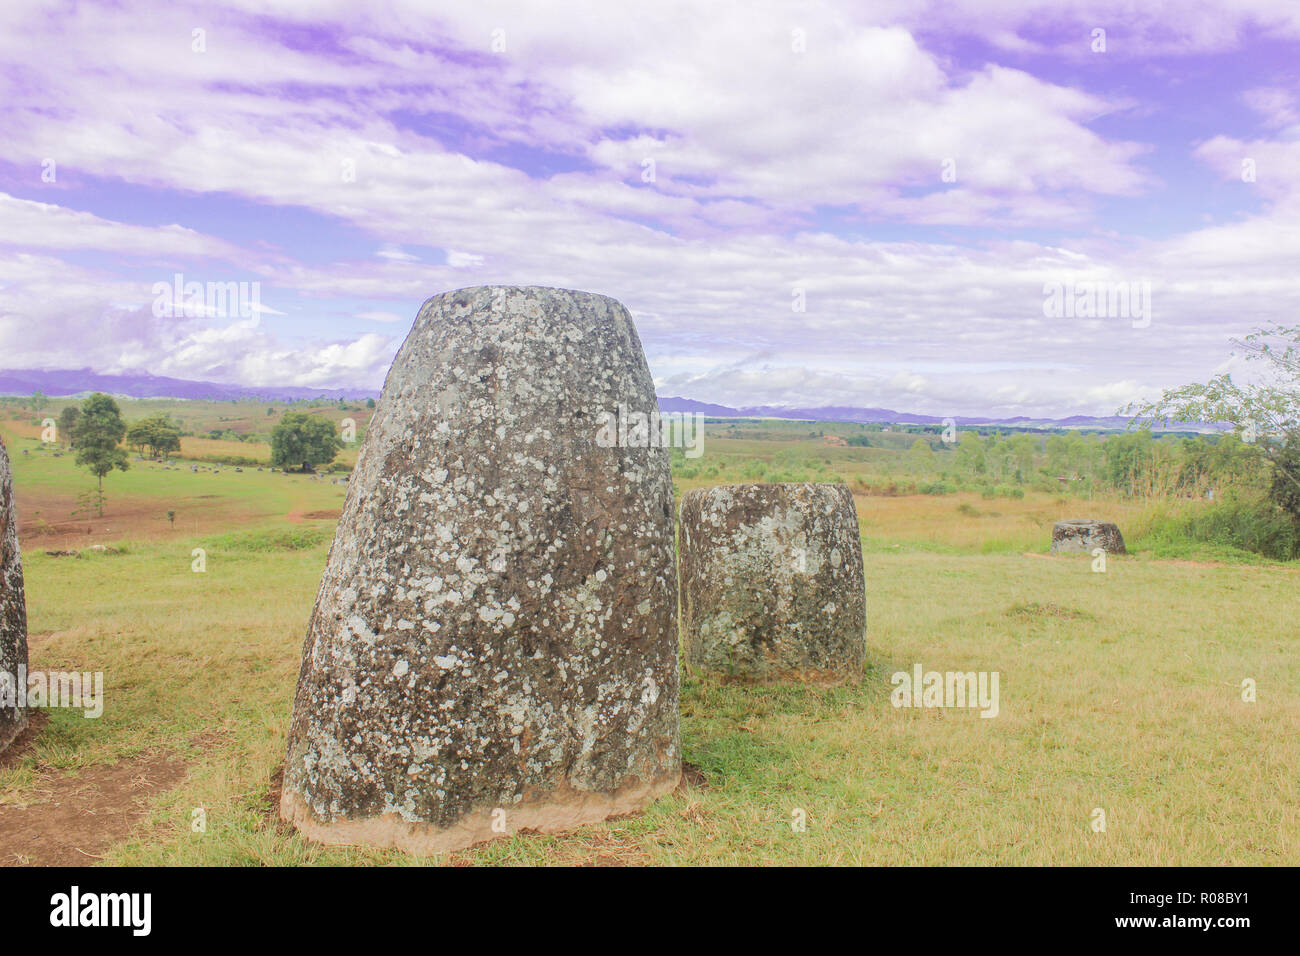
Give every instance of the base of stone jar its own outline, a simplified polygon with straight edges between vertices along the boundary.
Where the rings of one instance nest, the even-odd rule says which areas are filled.
[[[687,665],[687,672],[691,677],[712,679],[725,684],[765,684],[798,683],[821,687],[831,687],[857,682],[865,677],[865,661],[858,661],[851,667],[831,669],[815,668],[772,668],[759,671],[738,670],[732,671],[700,665]]]
[[[17,719],[0,724],[0,753],[2,753],[26,730],[29,724],[28,713],[25,709],[20,711]]]
[[[658,798],[674,790],[681,780],[681,770],[655,781],[630,783],[611,792],[585,791],[568,788],[526,795],[522,802],[473,810],[450,827],[410,822],[393,813],[361,819],[326,822],[319,820],[296,792],[287,790],[281,795],[280,818],[296,828],[305,838],[331,846],[361,846],[398,849],[417,855],[432,855],[456,851],[523,831],[559,833],[617,816],[641,811]]]

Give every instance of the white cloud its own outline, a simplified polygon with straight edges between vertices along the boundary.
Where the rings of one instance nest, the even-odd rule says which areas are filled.
[[[459,269],[476,267],[482,265],[484,261],[484,256],[471,253],[460,252],[455,250],[447,250],[446,255],[446,262],[449,267]]]
[[[416,262],[420,261],[418,256],[402,251],[399,246],[386,245],[376,252],[376,256],[393,261],[410,262]]]
[[[131,225],[106,219],[55,204],[22,199],[0,192],[0,244],[31,249],[76,250],[103,250],[126,256],[145,257],[156,260],[168,258],[196,258],[220,260],[246,267],[252,264],[254,257],[239,246],[178,225],[153,227]]]
[[[0,12],[0,59],[0,118],[6,129],[5,158],[36,175],[43,156],[103,180],[306,210],[365,240],[357,259],[309,265],[176,226],[136,227],[47,203],[0,197],[0,242],[20,252],[0,259],[0,350],[11,364],[145,367],[181,377],[376,385],[396,343],[364,330],[334,341],[280,339],[251,323],[163,322],[119,303],[149,302],[148,285],[66,261],[52,253],[97,250],[165,260],[187,257],[232,262],[273,288],[304,295],[407,303],[474,282],[548,284],[607,292],[632,307],[658,379],[696,398],[735,404],[912,403],[954,414],[986,408],[1106,411],[1120,393],[1198,377],[1232,334],[1295,310],[1296,204],[1293,102],[1273,86],[1246,94],[1278,139],[1207,138],[1195,155],[1230,180],[1243,154],[1258,158],[1261,214],[1154,243],[1086,234],[1094,203],[1150,189],[1143,145],[1101,135],[1093,121],[1134,104],[990,63],[966,70],[923,42],[939,6],[898,1],[867,7],[830,3],[646,4],[609,16],[583,6],[480,2],[429,15],[424,4],[401,3],[382,13],[316,2],[278,9],[282,37],[302,25],[341,44],[312,54],[261,35],[234,13],[211,18],[206,54],[189,50],[196,11],[179,4],[145,16],[142,5]],[[948,28],[985,36],[999,49],[1086,55],[1085,21],[1124,22],[1107,55],[1231,49],[1248,26],[1294,37],[1296,8],[1250,0],[1200,4],[1192,15],[1169,4],[986,2],[945,5]],[[1107,320],[1049,322],[1041,313],[1044,280],[1153,278],[1158,317],[1148,331]],[[865,225],[1079,227],[1084,237],[1055,248],[1030,241],[978,242],[846,240],[815,224],[817,206],[854,207]],[[508,145],[592,165],[551,176],[457,153]],[[398,306],[356,314],[359,321],[410,322]],[[425,263],[402,247],[445,249],[445,264]],[[490,54],[490,30],[505,23],[507,54]],[[791,287],[806,289],[808,312],[791,313]],[[807,30],[807,53],[790,50],[791,26]],[[939,182],[945,158],[956,160],[957,182]],[[656,159],[656,182],[641,182],[644,158]]]

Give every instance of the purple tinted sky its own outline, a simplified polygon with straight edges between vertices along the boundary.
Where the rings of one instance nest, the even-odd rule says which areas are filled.
[[[83,367],[245,383],[376,387],[424,297],[481,282],[556,285],[609,293],[633,310],[661,393],[729,404],[874,404],[934,414],[1103,414],[1159,388],[1242,367],[1228,341],[1263,323],[1296,321],[1300,292],[1300,5],[1293,0],[881,2],[651,3],[614,11],[588,3],[399,3],[378,14],[347,2],[140,4],[5,4],[0,11],[0,367]],[[1151,282],[1152,321],[1045,317],[1044,282]],[[152,287],[180,272],[188,282],[260,282],[260,314],[154,317]],[[1243,182],[1242,161],[1255,162],[1255,182]],[[1093,30],[1105,30],[1105,52],[1094,51]],[[791,309],[796,288],[806,296],[806,312]]]

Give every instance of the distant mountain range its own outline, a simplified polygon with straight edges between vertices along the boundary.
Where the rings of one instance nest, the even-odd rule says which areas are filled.
[[[342,398],[352,399],[379,398],[379,391],[371,389],[316,388],[293,386],[246,386],[185,380],[141,373],[129,374],[99,374],[90,369],[74,370],[0,370],[0,395],[29,395],[38,389],[51,397],[87,394],[95,391],[133,398],[174,398],[200,400],[262,399],[284,401],[321,398],[335,399]]]
[[[879,408],[843,406],[795,407],[763,405],[735,408],[676,397],[658,397],[660,411],[671,412],[700,412],[710,417],[771,418],[825,422],[943,425],[948,418]],[[1057,419],[1022,416],[1007,418],[960,416],[950,416],[956,426],[999,426],[1011,428],[1048,429],[1124,429],[1131,419],[1121,416],[1086,416],[1076,415]],[[1166,430],[1212,432],[1223,430],[1227,425],[1179,422],[1170,424]]]
[[[172,398],[202,400],[262,399],[280,401],[325,398],[329,400],[379,398],[378,390],[358,388],[316,388],[296,386],[248,386],[185,380],[142,373],[126,374],[99,374],[90,369],[71,370],[0,370],[0,395],[28,395],[39,390],[52,397],[88,394],[97,391],[132,398]],[[798,407],[762,405],[736,408],[678,397],[659,397],[658,402],[661,412],[699,412],[717,418],[773,418],[830,422],[943,425],[946,418],[879,408],[843,406]],[[1084,428],[1117,429],[1126,427],[1128,419],[1118,416],[1075,416],[1057,419],[1020,416],[1009,418],[951,416],[957,426],[987,425],[1023,428]],[[1190,431],[1217,431],[1222,427],[1197,423],[1174,423],[1169,430]]]

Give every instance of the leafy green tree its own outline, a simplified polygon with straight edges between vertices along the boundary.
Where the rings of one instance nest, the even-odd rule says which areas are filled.
[[[75,404],[70,404],[62,409],[57,421],[58,432],[64,443],[71,447],[76,423],[80,415],[80,408]]]
[[[1014,459],[1014,452],[1010,438],[1003,437],[999,432],[989,436],[986,455],[989,472],[996,476],[996,480],[1000,482],[1006,481],[1012,474],[1012,463]]]
[[[1019,432],[1008,440],[1008,451],[1013,458],[1016,467],[1014,477],[1017,483],[1021,484],[1031,475],[1035,458],[1039,448],[1039,440],[1037,436]]]
[[[154,458],[180,451],[180,429],[172,423],[164,413],[137,420],[129,426],[125,438],[127,445],[138,449],[141,455]]]
[[[933,467],[934,453],[930,442],[923,438],[917,438],[910,447],[908,454],[908,460],[912,470],[917,473],[923,474],[928,472]]]
[[[75,426],[73,436],[77,464],[88,468],[99,482],[95,506],[99,516],[103,511],[103,477],[115,469],[125,471],[129,467],[126,450],[119,446],[127,430],[118,405],[110,396],[97,392],[85,400]]]
[[[1091,485],[1093,480],[1092,476],[1097,472],[1103,453],[1102,441],[1095,435],[1090,436],[1079,433],[1072,433],[1069,442],[1069,453],[1072,472],[1084,478],[1087,485]]]
[[[316,466],[331,463],[344,445],[331,420],[299,412],[287,412],[273,428],[271,434],[271,461],[273,466],[282,467],[298,466],[305,472],[314,470]]]
[[[1054,434],[1047,437],[1045,444],[1045,450],[1046,456],[1045,469],[1053,475],[1063,475],[1069,467],[1069,443],[1065,435]]]
[[[1270,466],[1256,446],[1242,441],[1237,435],[1230,433],[1211,438],[1203,435],[1181,441],[1181,466],[1178,480],[1179,490],[1186,494],[1202,497],[1208,491],[1225,485],[1251,488],[1258,491],[1268,490]]]
[[[1269,490],[1270,498],[1294,521],[1300,522],[1300,436],[1290,435],[1272,458],[1274,469],[1273,479]]]
[[[1136,495],[1148,469],[1153,439],[1151,431],[1115,435],[1108,438],[1104,445],[1105,455],[1103,473],[1108,484],[1127,495]]]
[[[1149,429],[1109,436],[1103,446],[1104,456],[1103,473],[1107,482],[1118,491],[1129,496],[1156,497],[1174,492],[1177,488],[1182,464],[1177,443],[1169,438],[1155,438]]]
[[[957,454],[958,466],[974,476],[983,476],[987,469],[987,460],[984,440],[975,432],[967,431],[962,434],[958,445]]]
[[[30,404],[38,419],[39,419],[44,408],[49,402],[48,396],[43,391],[38,389],[32,393],[30,400]]]
[[[1134,402],[1122,409],[1121,414],[1131,415],[1130,427],[1149,429],[1155,424],[1181,421],[1230,423],[1243,442],[1254,447],[1274,467],[1270,497],[1299,521],[1300,511],[1291,511],[1286,502],[1300,502],[1300,470],[1293,470],[1290,448],[1300,442],[1300,326],[1271,325],[1232,343],[1249,359],[1260,363],[1265,371],[1256,382],[1236,383],[1230,373],[1219,374],[1205,383],[1195,383],[1167,390],[1154,402]],[[1288,483],[1294,485],[1294,494],[1284,490]]]

